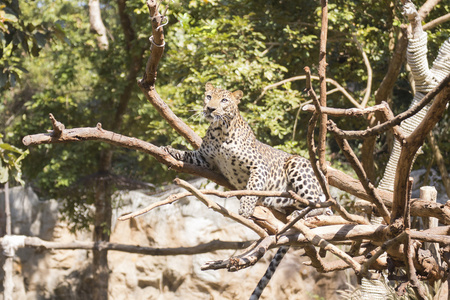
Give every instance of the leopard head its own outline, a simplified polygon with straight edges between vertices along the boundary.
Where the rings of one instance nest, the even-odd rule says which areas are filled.
[[[212,84],[208,82],[205,87],[205,95],[203,113],[205,118],[211,123],[215,123],[219,121],[223,122],[228,123],[238,115],[239,115],[238,105],[243,95],[243,91],[239,90],[232,92],[223,89],[215,88]]]

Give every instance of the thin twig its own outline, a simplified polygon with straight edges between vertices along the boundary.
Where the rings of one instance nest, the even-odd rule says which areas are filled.
[[[305,217],[312,209],[311,207],[308,207],[300,211],[296,217],[288,222],[278,233],[278,235],[279,235],[283,234],[293,226],[301,219]]]
[[[419,102],[404,112],[399,114],[394,118],[381,124],[365,130],[352,131],[348,131],[338,130],[338,134],[342,137],[348,139],[353,139],[364,138],[380,134],[388,130],[394,126],[398,125],[404,120],[414,115],[418,112],[424,107],[444,89],[450,82],[450,73],[432,90],[425,95]]]
[[[187,196],[193,195],[189,192],[183,192],[185,193],[180,193],[169,196],[167,199],[152,204],[142,209],[132,213],[125,215],[122,216],[118,218],[119,221],[123,221],[143,215],[143,214],[147,213],[153,209],[164,205],[170,204],[183,198]]]
[[[386,223],[389,224],[390,220],[390,214],[377,192],[375,188],[368,178],[361,164],[346,140],[341,138],[338,134],[336,134],[335,128],[336,128],[335,124],[330,119],[329,124],[330,124],[329,128],[334,134],[336,140],[339,146],[350,163],[355,171],[367,194],[371,196],[371,200],[377,207],[381,216],[382,216]]]
[[[195,196],[203,203],[209,208],[213,209],[214,211],[218,212],[224,216],[232,219],[251,229],[257,233],[260,237],[264,237],[268,236],[267,232],[260,227],[252,221],[241,216],[228,210],[224,207],[210,200],[197,189],[185,181],[178,178],[177,177],[174,181],[176,184],[184,188],[189,191]]]
[[[264,87],[262,92],[261,93],[253,103],[257,103],[260,99],[262,99],[268,90],[275,88],[288,82],[307,79],[307,76],[303,75],[298,76],[292,77]],[[328,78],[326,78],[326,82],[335,86],[337,90],[341,92],[354,106],[358,108],[362,108],[360,104],[349,94],[347,90],[343,87],[336,81],[332,79]],[[315,80],[319,80],[319,76],[311,76],[311,79]]]
[[[371,67],[370,62],[361,44],[358,40],[356,36],[357,35],[353,35],[353,39],[362,55],[364,63],[366,67],[367,71],[367,79],[366,90],[364,96],[364,97],[361,103],[361,107],[365,108],[370,98],[371,94],[372,84],[373,72]]]
[[[201,268],[201,270],[214,270],[227,268],[229,272],[230,271],[237,271],[241,269],[249,267],[253,265],[261,259],[264,255],[272,246],[276,244],[276,240],[274,236],[267,236],[259,241],[255,244],[250,247],[242,254],[235,257],[232,257],[226,260],[219,260],[205,263]]]

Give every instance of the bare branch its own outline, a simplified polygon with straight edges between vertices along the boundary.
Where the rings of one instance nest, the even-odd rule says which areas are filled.
[[[327,43],[328,23],[328,0],[321,0],[322,17],[321,20],[321,30],[319,48],[319,64],[318,71],[319,75],[320,93],[320,107],[327,107],[327,100],[326,71],[327,64],[326,59],[326,47]],[[317,151],[319,162],[320,169],[325,176],[327,171],[325,154],[326,156],[326,146],[327,122],[328,118],[325,113],[321,112],[320,116],[320,120],[318,142],[318,147]]]
[[[27,247],[50,250],[60,249],[71,250],[81,249],[88,250],[96,250],[100,251],[104,250],[143,254],[157,256],[180,255],[189,255],[212,252],[217,250],[236,249],[243,249],[249,246],[251,242],[238,242],[214,240],[210,242],[191,247],[161,248],[156,248],[139,246],[113,243],[101,241],[99,242],[79,242],[77,241],[68,243],[64,242],[54,242],[46,241],[36,237],[26,237],[24,245]],[[2,238],[0,238],[0,246],[2,243]]]
[[[181,162],[176,160],[169,154],[153,144],[134,138],[126,136],[102,129],[99,122],[96,127],[65,129],[59,137],[54,137],[52,133],[37,134],[25,136],[22,141],[25,146],[32,146],[42,144],[48,144],[74,142],[83,142],[88,140],[105,142],[117,146],[135,150],[152,155],[161,163],[165,164],[176,171],[204,177],[229,188],[234,188],[222,175],[207,169],[199,167],[195,165]]]
[[[441,118],[450,99],[450,73],[444,81],[446,82],[442,89],[438,94],[421,123],[417,127],[405,140],[405,144],[401,151],[396,173],[394,187],[395,185],[392,210],[391,221],[403,217],[404,208],[406,204],[405,194],[407,193],[407,183],[411,167],[412,164],[417,151],[422,145],[426,137],[436,124]],[[442,82],[438,85],[442,87]]]
[[[385,110],[386,102],[383,102],[383,103],[373,106],[365,108],[352,108],[344,109],[328,107],[321,107],[321,111],[322,111],[328,115],[337,117],[356,116],[362,116],[379,111],[381,111]],[[303,106],[302,110],[304,111],[315,112],[316,110],[315,106],[310,104],[308,104]]]
[[[312,100],[316,110],[310,120],[308,125],[307,136],[307,142],[310,159],[311,165],[314,171],[316,177],[327,199],[331,199],[331,194],[330,194],[328,185],[324,177],[318,167],[316,157],[316,150],[314,140],[314,130],[321,113],[321,106],[314,90],[312,87],[311,79],[311,75],[309,67],[304,68],[307,77],[306,84],[306,90],[308,94]]]
[[[297,228],[299,228],[302,233],[313,245],[318,246],[332,253],[340,258],[353,268],[356,274],[359,274],[361,270],[361,265],[357,262],[350,256],[335,246],[319,236],[315,234],[307,227],[301,222],[297,223]]]
[[[368,178],[361,164],[346,140],[341,138],[336,132],[335,129],[337,128],[333,121],[330,120],[329,123],[330,124],[329,129],[335,134],[335,138],[339,146],[350,163],[355,171],[367,194],[371,196],[371,200],[377,207],[381,216],[382,216],[386,223],[389,224],[390,219],[390,215],[383,202],[381,198],[377,193],[375,188]]]
[[[446,168],[445,160],[435,139],[434,135],[431,131],[428,136],[428,141],[432,150],[433,154],[435,160],[441,175],[441,179],[446,191],[448,197],[450,198],[450,178]]]
[[[109,48],[109,44],[106,33],[106,29],[103,22],[101,17],[100,2],[99,0],[89,0],[89,20],[91,29],[96,35],[98,46],[100,50],[105,50]]]
[[[450,73],[431,91],[426,94],[418,103],[407,110],[405,112],[401,113],[394,118],[379,125],[373,127],[366,130],[358,131],[345,131],[339,130],[339,135],[344,138],[349,139],[363,138],[371,136],[377,135],[388,130],[393,126],[398,125],[404,120],[414,115],[418,112],[430,102],[431,102],[436,95],[440,93],[442,89],[450,83]]]
[[[139,86],[149,102],[155,107],[158,112],[169,124],[173,128],[191,144],[196,149],[200,147],[202,140],[196,133],[177,116],[173,112],[161,98],[156,91],[155,86],[158,65],[164,51],[164,47],[165,43],[162,23],[164,20],[164,16],[160,15],[157,9],[157,0],[147,0],[147,4],[152,22],[152,31],[153,35],[150,39],[153,46],[151,49],[151,55],[147,61],[146,70],[142,79],[137,82]]]
[[[249,250],[238,256],[230,258],[226,260],[220,260],[216,261],[208,262],[200,268],[203,270],[214,270],[227,268],[229,272],[230,271],[236,271],[253,265],[262,258],[267,251],[276,243],[274,236],[268,236],[258,242],[254,245]]]
[[[361,44],[358,40],[356,36],[354,34],[353,39],[356,43],[358,48],[362,55],[364,63],[366,67],[367,71],[367,77],[368,75],[367,82],[364,97],[360,105],[361,107],[365,108],[369,100],[371,95],[372,85],[373,72],[371,67],[370,62]]]
[[[189,192],[183,192],[185,193],[180,193],[169,196],[167,199],[152,204],[142,209],[130,214],[124,215],[118,218],[118,220],[123,221],[140,216],[147,213],[153,209],[163,205],[170,204],[183,198],[187,196],[193,195]]]
[[[65,128],[64,124],[63,124],[55,119],[52,113],[50,113],[49,116],[52,123],[53,129],[52,135],[53,137],[57,137],[61,136],[61,135]]]
[[[258,102],[266,94],[268,90],[275,88],[288,82],[307,79],[307,76],[303,75],[298,76],[292,77],[264,87],[262,92],[254,101],[254,103]],[[355,107],[359,108],[363,108],[348,92],[345,88],[341,86],[338,82],[332,79],[328,78],[326,78],[326,82],[335,86],[337,90],[341,92]],[[311,76],[311,79],[315,80],[319,80],[319,76]]]
[[[268,234],[260,227],[252,221],[241,216],[233,212],[228,211],[228,210],[220,205],[209,199],[204,195],[197,189],[185,181],[178,178],[174,180],[176,184],[184,188],[190,192],[195,196],[209,208],[210,208],[226,217],[230,218],[239,223],[251,229],[255,232],[261,237],[266,237]]]
[[[441,0],[427,0],[421,7],[418,12],[423,21],[430,12]]]
[[[432,29],[441,24],[446,22],[450,21],[450,13],[444,15],[433,20],[427,23],[422,26],[423,30],[428,30]]]

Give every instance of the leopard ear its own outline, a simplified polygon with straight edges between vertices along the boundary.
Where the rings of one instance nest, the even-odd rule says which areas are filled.
[[[205,86],[205,90],[208,91],[213,90],[214,88],[214,87],[211,82],[207,82]]]
[[[238,104],[239,104],[241,99],[243,96],[243,92],[240,90],[236,90],[238,91],[234,91],[232,94],[234,97],[237,103]]]

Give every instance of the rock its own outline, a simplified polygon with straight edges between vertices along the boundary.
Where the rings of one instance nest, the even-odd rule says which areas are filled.
[[[113,251],[108,252],[108,264],[110,269],[109,296],[110,300],[129,299],[244,299],[248,298],[266,269],[276,250],[274,249],[253,267],[231,273],[224,270],[210,271],[202,271],[201,266],[208,261],[228,258],[238,253],[234,250],[222,250],[204,254],[171,256],[152,256]],[[172,204],[157,208],[138,218],[125,221],[116,221],[119,216],[142,208],[183,190],[177,187],[168,187],[165,192],[149,196],[146,191],[120,191],[115,194],[117,202],[123,204],[114,210],[111,242],[160,248],[169,247],[190,247],[217,239],[228,241],[242,241],[259,239],[254,232],[241,225],[236,223],[209,209],[194,197],[187,197]],[[18,250],[16,258],[17,271],[14,277],[16,284],[14,299],[89,299],[92,288],[91,251],[83,250],[69,250],[43,251],[27,248]],[[54,200],[40,201],[30,188],[11,188],[13,233],[34,236],[47,240],[68,242],[76,240],[85,241],[91,240],[93,234],[87,231],[74,234],[70,233],[65,223],[59,220],[58,207],[59,203]],[[306,259],[300,257],[301,250],[290,250],[272,279],[264,293],[262,299],[315,299],[320,296],[329,299],[337,299],[333,292],[344,284],[343,276],[336,274],[325,276],[302,264]],[[236,198],[222,199],[214,197],[215,201],[230,210],[237,211],[239,203]],[[195,180],[192,184],[214,190],[215,185],[204,180]],[[4,211],[4,200],[3,194],[0,199],[0,211]],[[3,274],[0,270],[0,280],[3,280]],[[322,283],[317,287],[316,282]]]

